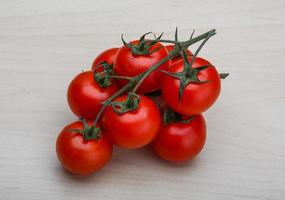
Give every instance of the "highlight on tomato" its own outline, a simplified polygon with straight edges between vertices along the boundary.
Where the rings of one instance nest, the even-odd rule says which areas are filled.
[[[80,174],[89,174],[97,171],[107,164],[112,156],[113,144],[121,148],[134,149],[149,145],[157,156],[170,162],[179,163],[191,160],[201,152],[206,140],[206,122],[201,114],[212,106],[218,97],[221,89],[221,79],[225,78],[230,74],[226,73],[218,74],[215,66],[205,59],[196,56],[210,37],[216,34],[215,29],[194,37],[194,31],[188,41],[178,41],[178,32],[176,28],[174,40],[161,39],[162,34],[157,38],[154,34],[154,39],[144,39],[149,33],[144,34],[140,39],[126,43],[122,37],[124,45],[119,48],[107,49],[97,56],[92,65],[92,70],[80,73],[69,84],[67,95],[68,104],[72,112],[82,120],[71,123],[62,129],[56,140],[56,151],[58,159],[64,168],[71,173]],[[188,49],[191,45],[202,40],[194,55]]]
[[[141,74],[149,69],[154,65],[167,56],[168,54],[167,48],[159,42],[155,42],[149,43],[144,39],[133,41],[127,44],[127,43],[119,49],[116,55],[113,69],[115,74],[121,76],[134,77]],[[165,75],[159,70],[166,70],[171,66],[171,62],[172,61],[168,60],[159,66],[156,70],[151,73],[146,78],[139,87],[138,92],[142,94],[145,93],[154,91],[160,88],[162,79]],[[127,81],[121,80],[119,81],[122,85],[127,84]]]
[[[91,69],[97,71],[97,72],[101,72],[105,70],[104,69],[102,66],[99,65],[103,62],[105,62],[111,66],[113,65],[116,54],[119,48],[112,48],[108,49],[104,51],[97,56],[93,62],[92,67]]]
[[[107,135],[111,142],[120,147],[125,148],[137,148],[142,147],[148,144],[153,141],[157,134],[160,127],[161,122],[161,118],[159,110],[155,103],[148,97],[143,95],[139,95],[139,100],[133,99],[135,100],[129,99],[129,95],[124,95],[115,99],[113,106],[108,106],[105,111],[103,115],[103,127]],[[127,100],[131,101],[133,102],[127,102]]]
[[[118,90],[117,84],[113,83],[108,84],[104,87],[100,86],[94,79],[94,72],[90,71],[86,71],[79,74],[73,79],[69,85],[67,93],[67,98],[69,106],[72,112],[79,117],[82,117],[88,120],[94,120],[98,112],[102,108],[102,103]]]
[[[184,120],[167,123],[164,123],[161,127],[158,134],[156,138],[151,145],[154,153],[164,160],[175,162],[183,162],[188,161],[192,159],[199,154],[203,147],[205,143],[206,139],[206,126],[205,121],[202,115],[196,115],[198,116],[190,117],[187,121],[187,117],[183,117],[186,119]]]
[[[58,159],[64,168],[68,171],[75,174],[79,174],[83,175],[93,173],[97,171],[107,164],[111,158],[113,149],[112,145],[106,138],[103,133],[101,136],[93,134],[99,134],[99,132],[91,132],[88,139],[85,134],[90,134],[85,131],[91,130],[88,128],[80,121],[76,121],[65,126],[58,136],[56,143],[56,151]],[[92,139],[92,134],[94,135]],[[91,122],[88,123],[91,125]]]
[[[185,63],[181,60],[173,64],[169,72],[170,75],[167,74],[164,78],[162,84],[162,93],[165,100],[170,107],[177,112],[184,115],[189,116],[200,114],[207,110],[216,100],[220,94],[221,86],[220,76],[214,66],[209,62],[203,58],[197,57],[193,63],[191,73],[185,77],[176,76],[183,71]],[[181,88],[182,80],[184,85],[183,90]],[[189,62],[192,60],[189,58]]]

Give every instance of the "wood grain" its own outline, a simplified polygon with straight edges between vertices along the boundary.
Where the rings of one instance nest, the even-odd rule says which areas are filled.
[[[37,199],[93,199],[156,200],[177,199],[219,200],[223,199],[266,200],[283,200],[285,195],[285,89],[285,55],[285,1],[281,0],[272,1],[262,0],[243,1],[223,0],[179,1],[161,0],[155,1],[147,0],[133,1],[129,0],[111,1],[51,0],[47,1],[29,0],[0,0],[0,196],[0,200]],[[146,149],[132,151],[115,149],[112,162],[100,172],[89,177],[75,177],[62,170],[56,158],[54,147],[56,136],[63,126],[76,119],[69,110],[66,101],[66,88],[72,77],[83,69],[89,69],[93,59],[103,49],[121,45],[120,34],[125,33],[127,39],[132,39],[147,31],[165,32],[167,37],[172,37],[175,26],[179,27],[180,37],[186,39],[195,27],[198,34],[215,27],[218,33],[206,46],[201,53],[216,65],[220,72],[231,72],[230,77],[224,81],[221,95],[215,106],[205,113],[208,132],[207,144],[200,156],[188,164],[176,166],[158,160]]]

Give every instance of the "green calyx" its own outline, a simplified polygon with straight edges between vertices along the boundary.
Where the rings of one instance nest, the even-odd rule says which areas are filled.
[[[121,37],[123,44],[129,48],[130,48],[131,52],[135,55],[149,55],[155,52],[161,48],[163,47],[161,46],[153,50],[150,50],[152,46],[156,44],[161,37],[162,37],[163,33],[161,34],[153,40],[146,40],[145,37],[153,32],[148,32],[144,34],[143,34],[140,39],[138,43],[139,44],[134,44],[130,42],[128,43],[124,40],[123,35]]]
[[[79,133],[83,135],[84,140],[89,140],[93,139],[97,140],[101,138],[101,129],[100,127],[96,127],[92,125],[90,126],[85,119],[81,118],[80,120],[82,121],[83,125],[83,129],[73,129],[69,131],[74,132],[75,132]]]
[[[128,98],[127,97],[126,101],[120,102],[112,101],[114,102],[109,102],[109,103],[114,111],[115,112],[120,115],[130,111],[136,110],[137,109],[139,104],[140,98],[137,94],[130,92],[129,91]]]
[[[194,119],[196,117],[191,116],[186,119],[181,117],[183,116],[178,113],[174,111],[168,107],[167,107],[164,112],[163,115],[163,121],[166,125],[167,124],[175,122],[188,123]]]
[[[94,71],[94,80],[101,86],[99,87],[105,88],[111,85],[112,83],[111,79],[110,81],[110,76],[111,76],[113,72],[112,69],[112,65],[111,65],[104,61],[103,61],[97,66],[96,67]],[[101,72],[96,72],[96,69],[102,67],[103,69],[103,71]]]
[[[110,64],[105,61],[101,61],[95,68],[95,70],[96,72],[96,69],[103,68],[103,70],[112,70],[113,68],[113,64]]]
[[[179,93],[179,100],[183,99],[182,98],[183,93],[185,88],[191,83],[205,83],[209,81],[201,81],[198,77],[198,73],[203,70],[204,70],[211,66],[210,65],[206,65],[198,68],[192,69],[191,69],[189,73],[183,72],[185,71],[181,72],[174,73],[162,70],[161,71],[166,74],[176,79],[178,79],[180,80]]]
[[[125,46],[131,49],[133,54],[142,55],[148,55],[154,52],[151,47],[158,42],[174,44],[175,46],[173,50],[169,52],[167,56],[163,58],[158,62],[153,65],[146,71],[134,77],[119,76],[110,71],[100,74],[94,78],[103,83],[104,86],[109,84],[108,80],[103,79],[107,73],[107,78],[116,79],[124,79],[129,80],[127,84],[103,102],[103,106],[99,111],[93,123],[94,128],[107,107],[107,106],[111,106],[116,113],[121,114],[131,111],[135,110],[139,105],[139,97],[135,93],[146,78],[155,70],[164,63],[173,58],[182,54],[184,61],[187,56],[185,52],[186,48],[200,41],[204,40],[191,59],[192,62],[194,62],[195,58],[200,50],[202,45],[211,37],[215,35],[216,33],[215,29],[206,32],[198,36],[194,36],[194,30],[191,35],[189,40],[183,41],[178,41],[178,32],[176,28],[175,36],[175,40],[171,40],[159,39],[163,36],[161,35],[153,40],[146,40],[145,38],[149,33],[144,34],[140,39],[137,44],[127,43],[124,40],[122,35],[122,40]],[[182,72],[178,73],[173,73],[165,72],[165,73],[181,80],[180,92],[179,93],[180,97],[181,97],[186,86],[192,82],[198,83],[202,83],[207,81],[201,81],[197,78],[198,72],[197,70],[202,70],[209,66],[202,66],[201,69],[192,69],[192,63],[188,63]],[[129,91],[132,91],[124,102],[113,102],[113,100]],[[225,78],[229,74],[220,74],[221,79]],[[165,121],[171,121],[170,119]]]
[[[224,79],[228,77],[229,75],[229,73],[220,73],[219,76],[221,79]]]
[[[202,81],[198,78],[198,75],[201,71],[206,69],[212,65],[207,65],[201,66],[197,68],[193,68],[192,66],[195,61],[198,54],[209,38],[215,35],[215,31],[211,32],[208,32],[208,33],[203,41],[197,49],[190,62],[188,57],[184,46],[180,43],[176,46],[177,49],[181,51],[181,55],[183,58],[184,63],[184,67],[183,72],[180,72],[174,73],[160,70],[168,75],[172,77],[180,80],[179,91],[179,101],[181,101],[185,88],[191,83],[200,84],[209,82],[208,80]],[[229,74],[227,73],[222,73],[224,74],[219,74],[220,78],[222,79],[226,78]],[[178,40],[177,34],[177,30],[176,28],[175,39],[176,40]],[[193,36],[193,32],[190,38],[190,40],[191,40]]]

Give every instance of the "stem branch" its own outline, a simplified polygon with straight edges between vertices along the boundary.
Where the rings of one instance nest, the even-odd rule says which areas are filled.
[[[161,60],[146,71],[136,77],[136,80],[139,80],[132,91],[134,93],[135,93],[146,77],[155,70],[161,65],[167,61],[167,60],[171,59],[180,54],[181,49],[175,49],[171,51],[170,51],[168,55]],[[191,45],[201,40],[205,39],[205,40],[201,46],[203,46],[207,40],[211,37],[216,34],[215,31],[215,29],[214,29],[187,41],[179,43],[180,44],[182,48],[187,48]],[[199,50],[195,52],[195,54],[199,52],[201,48],[199,48]]]
[[[103,104],[103,105],[96,116],[95,120],[94,121],[93,126],[96,127],[96,125],[98,122],[105,109],[108,105],[106,102],[109,102],[121,95],[125,92],[129,90],[133,85],[133,82],[132,81],[123,87],[117,92],[107,99]]]
[[[133,79],[133,77],[123,76],[111,75],[107,76],[110,78],[117,79],[122,79],[129,80]]]
[[[147,76],[155,70],[161,65],[171,59],[180,54],[181,50],[182,49],[175,49],[171,51],[170,50],[169,54],[157,63],[151,67],[146,71],[145,72],[134,77],[127,77],[130,80],[128,84],[123,87],[104,102],[103,105],[97,115],[92,126],[96,127],[96,125],[108,104],[107,102],[110,102],[119,96],[133,88],[132,92],[135,93],[141,84]],[[177,44],[181,45],[182,48],[188,48],[189,46],[206,38],[210,38],[212,36],[216,34],[214,29],[209,31],[194,38],[191,37],[190,40],[189,40],[182,42],[167,40],[157,40],[155,41],[161,42]],[[119,78],[114,76],[113,78]],[[126,79],[126,77],[123,77],[124,78]],[[199,52],[195,51],[197,52],[195,54]]]

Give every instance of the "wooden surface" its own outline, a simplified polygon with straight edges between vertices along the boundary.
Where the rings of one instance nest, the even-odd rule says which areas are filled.
[[[285,72],[285,0],[268,1],[262,0],[249,1],[209,0],[195,1],[143,0],[97,1],[91,0],[85,1],[51,0],[47,1],[31,0],[27,1],[13,0],[0,0],[0,7],[0,200],[26,199],[31,200],[47,199],[66,200],[90,199],[159,200],[175,199],[216,200],[248,199],[257,200],[285,200]],[[167,37],[172,37],[176,25],[180,30],[180,38],[188,38],[194,27],[198,34],[215,27],[219,33],[208,42],[200,54],[213,62],[221,72],[231,72],[230,77],[223,82],[221,95],[217,103],[205,115],[207,122],[208,136],[205,148],[198,158],[186,165],[176,166],[160,161],[145,149],[132,151],[115,149],[111,163],[98,173],[88,177],[76,177],[65,172],[60,166],[56,158],[54,145],[57,134],[66,124],[76,119],[69,110],[66,101],[66,91],[69,80],[83,69],[89,69],[93,58],[101,51],[107,48],[121,45],[120,34],[124,33],[128,40],[135,38],[146,31],[165,32]]]

